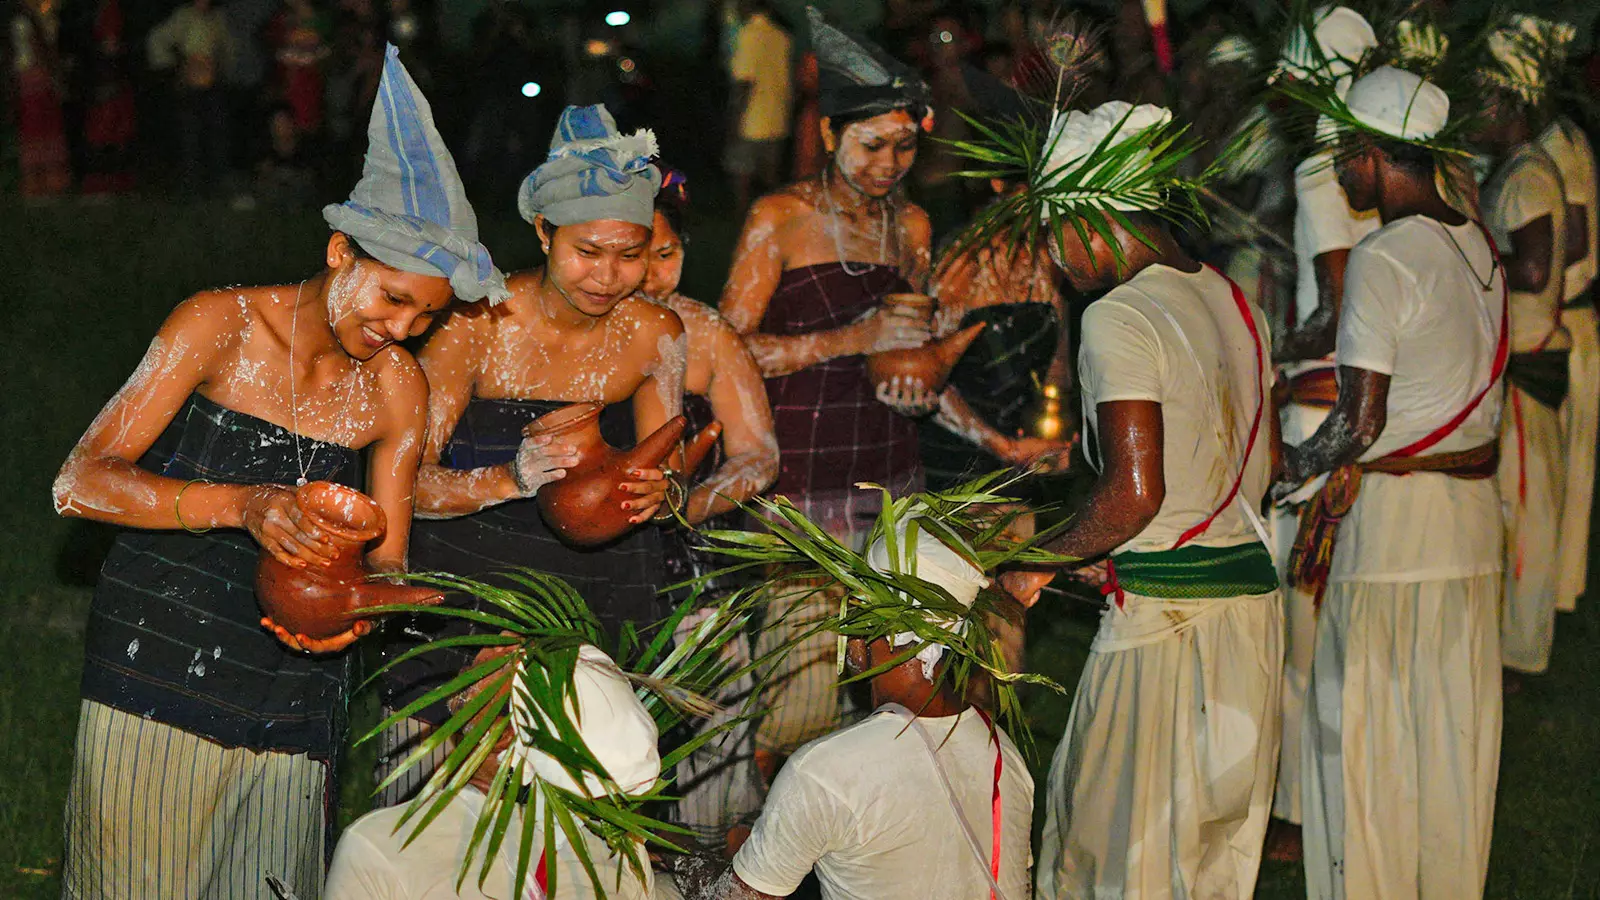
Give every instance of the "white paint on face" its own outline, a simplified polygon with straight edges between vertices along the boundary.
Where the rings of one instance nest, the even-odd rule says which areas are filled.
[[[846,126],[840,137],[833,163],[847,182],[858,191],[872,198],[884,198],[895,189],[909,171],[915,159],[917,147],[917,125],[906,112],[898,110]]]

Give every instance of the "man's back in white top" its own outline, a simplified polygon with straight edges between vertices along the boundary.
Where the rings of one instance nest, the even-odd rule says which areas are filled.
[[[1447,226],[1424,216],[1410,216],[1390,223],[1357,245],[1349,260],[1336,355],[1338,363],[1390,376],[1385,429],[1362,459],[1374,460],[1411,444],[1453,420],[1489,382],[1502,322],[1504,274],[1477,224]],[[1330,580],[1413,581],[1468,577],[1500,571],[1502,535],[1495,479],[1463,480],[1432,472],[1402,477],[1371,475],[1364,479],[1355,510],[1342,524]],[[1497,441],[1503,391],[1491,389],[1471,414],[1448,436],[1422,453],[1428,455],[1474,448]]]
[[[1537,144],[1530,143],[1517,146],[1487,182],[1482,193],[1485,222],[1501,253],[1514,253],[1512,235],[1540,219],[1549,217],[1551,230],[1550,275],[1543,290],[1532,292],[1512,291],[1510,299],[1511,315],[1510,351],[1515,353],[1571,347],[1571,340],[1559,322],[1564,283],[1563,249],[1567,238],[1567,204],[1559,171],[1552,159]]]
[[[1588,240],[1584,256],[1568,260],[1565,277],[1564,299],[1570,303],[1591,286],[1600,270],[1600,256],[1596,253],[1600,244],[1600,236],[1597,232],[1597,219],[1600,215],[1600,200],[1597,191],[1596,160],[1592,146],[1583,131],[1568,119],[1562,119],[1545,130],[1536,141],[1551,157],[1561,173],[1567,204],[1584,206]]]
[[[1268,329],[1261,311],[1247,302],[1260,342],[1259,349],[1235,300],[1228,280],[1210,268],[1187,274],[1162,264],[1148,267],[1089,306],[1084,315],[1079,370],[1086,421],[1093,427],[1099,403],[1132,400],[1154,401],[1162,405],[1165,496],[1156,518],[1120,550],[1168,550],[1185,532],[1221,508],[1242,463],[1258,408],[1262,414],[1239,494],[1245,503],[1257,508],[1270,483],[1270,405],[1262,406],[1270,391],[1271,367]],[[1237,500],[1229,502],[1206,531],[1190,542],[1198,546],[1233,546],[1259,539]]]
[[[473,787],[464,788],[409,846],[402,848],[416,820],[407,823],[397,835],[394,829],[405,809],[404,805],[370,812],[346,829],[337,846],[324,893],[325,900],[518,900],[522,895],[509,889],[515,872],[516,841],[520,835],[520,819],[513,817],[511,830],[481,890],[478,886],[482,847],[459,893],[454,885],[486,798]],[[611,900],[647,900],[652,897],[653,879],[646,862],[646,879],[643,883],[627,872],[627,862],[611,855],[605,843],[580,827],[595,867]],[[565,843],[559,844],[555,871],[556,889],[550,900],[582,900],[596,896],[581,862]],[[543,834],[535,836],[534,862],[543,843]]]
[[[984,873],[993,843],[993,792],[996,749],[984,720],[971,709],[958,716],[917,719],[938,749],[938,760],[960,800],[961,810],[986,858],[980,863],[962,829],[924,741],[899,716],[882,710],[857,724],[807,744],[790,758],[774,782],[761,818],[733,861],[734,872],[753,890],[787,897],[815,867],[824,900],[970,900],[989,897],[990,887]],[[1033,782],[1025,762],[1005,732],[997,729],[1003,763],[1000,785],[1002,815],[1000,885],[1008,900],[1029,900]]]

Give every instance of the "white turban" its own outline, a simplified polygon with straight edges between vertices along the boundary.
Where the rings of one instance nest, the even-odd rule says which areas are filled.
[[[878,573],[909,575],[942,588],[964,607],[970,607],[979,593],[991,580],[968,559],[976,554],[963,544],[959,553],[939,538],[918,527],[915,547],[908,546],[907,532],[915,518],[896,529],[898,559],[891,559],[886,538],[879,538],[867,552],[867,563]],[[932,681],[934,669],[946,649],[942,644],[930,643],[917,653],[925,677]],[[964,629],[964,622],[950,622],[946,616],[930,613],[930,622],[958,634]],[[911,632],[901,632],[889,639],[892,647],[904,646],[923,640]]]
[[[568,697],[565,708],[586,748],[625,795],[636,796],[649,792],[662,772],[655,721],[639,700],[631,683],[610,657],[592,644],[580,646],[573,676],[573,695]],[[530,709],[519,686],[513,685],[510,707],[512,725],[516,734],[507,752],[514,758],[519,758],[529,764],[523,779],[528,784],[536,776],[554,786],[592,798],[605,795],[605,788],[592,773],[584,773],[584,785],[580,788],[559,761],[518,738],[525,732],[549,727],[548,716]],[[520,662],[516,671],[519,685],[523,670]]]
[[[1576,35],[1573,26],[1519,13],[1511,17],[1509,23],[1491,33],[1487,45],[1498,67],[1484,72],[1490,81],[1514,92],[1527,103],[1538,103],[1549,86],[1550,69],[1564,58],[1567,46]]]
[[[1345,101],[1352,115],[1367,127],[1384,134],[1407,141],[1427,140],[1438,134],[1448,121],[1450,100],[1443,90],[1415,74],[1385,65],[1360,78],[1351,86]]]
[[[1042,170],[1055,182],[1088,166],[1089,181],[1101,165],[1088,158],[1104,143],[1107,150],[1151,127],[1169,122],[1172,116],[1168,109],[1149,104],[1135,106],[1123,101],[1109,101],[1088,112],[1071,111],[1053,122],[1045,146],[1047,157]],[[1107,202],[1101,194],[1086,192],[1085,199],[1092,197],[1117,210],[1125,212],[1160,209],[1164,200],[1160,191],[1153,188],[1146,192],[1123,192],[1121,198]],[[1074,196],[1064,195],[1049,200],[1059,213],[1070,212],[1074,205]]]
[[[1378,45],[1376,34],[1369,22],[1358,13],[1345,6],[1323,6],[1312,12],[1315,23],[1309,40],[1303,27],[1296,27],[1284,47],[1279,66],[1280,71],[1304,80],[1342,79],[1350,75],[1356,62]]]

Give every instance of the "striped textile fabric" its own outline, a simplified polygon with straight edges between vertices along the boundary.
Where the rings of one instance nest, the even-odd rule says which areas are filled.
[[[447,757],[452,745],[448,742],[428,754],[392,784],[383,787],[383,782],[403,764],[432,730],[433,726],[418,718],[408,717],[380,732],[373,783],[380,785],[374,800],[374,808],[392,807],[411,800]],[[381,714],[386,718],[394,713],[396,709],[385,707]]]
[[[62,897],[126,900],[278,900],[266,879],[273,874],[304,900],[320,897],[324,878],[324,825],[328,779],[327,767],[305,754],[229,749],[177,728],[86,700],[82,701],[73,772],[64,819],[65,855]]]

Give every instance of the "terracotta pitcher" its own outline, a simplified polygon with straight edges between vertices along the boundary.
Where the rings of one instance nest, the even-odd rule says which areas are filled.
[[[365,544],[383,535],[386,525],[383,509],[363,493],[335,483],[320,481],[299,486],[294,497],[304,519],[330,538],[336,547],[336,558],[326,567],[295,568],[282,563],[264,548],[260,554],[255,585],[258,602],[264,614],[291,633],[320,639],[331,637],[349,629],[368,607],[395,604],[434,604],[444,598],[435,588],[370,580],[364,561]]]
[[[568,542],[577,546],[595,546],[613,540],[633,527],[627,520],[634,514],[620,505],[636,496],[619,490],[617,484],[633,479],[626,473],[635,468],[656,468],[676,449],[688,424],[684,416],[676,416],[629,450],[618,450],[605,442],[598,423],[603,404],[587,402],[572,404],[541,416],[525,428],[527,436],[544,435],[572,445],[579,460],[560,480],[545,484],[536,495],[546,524]],[[705,440],[706,433],[721,426],[715,423],[690,443],[698,457],[685,459],[685,471],[693,471],[715,440],[716,434]]]
[[[867,374],[874,387],[884,387],[898,375],[904,381],[920,381],[925,390],[937,392],[943,388],[958,360],[987,324],[979,323],[917,348],[882,352],[869,355],[867,359]]]

